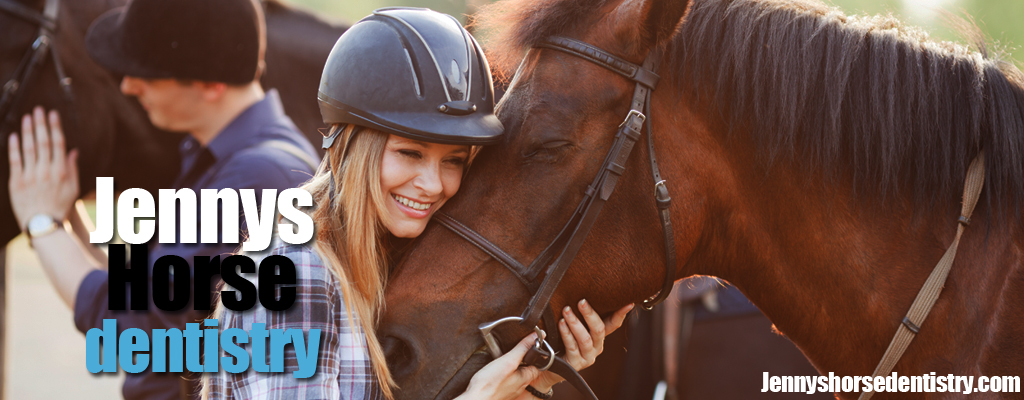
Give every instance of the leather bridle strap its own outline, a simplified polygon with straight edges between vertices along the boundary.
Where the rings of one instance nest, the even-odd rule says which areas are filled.
[[[660,78],[653,70],[657,63],[645,63],[642,67],[613,55],[587,43],[566,37],[558,36],[551,36],[535,45],[534,47],[549,48],[568,53],[587,60],[619,74],[652,90],[657,84]]]
[[[545,310],[549,310],[549,302],[566,271],[582,246],[604,204],[610,197],[619,179],[625,171],[625,166],[635,144],[642,133],[643,125],[647,119],[644,112],[649,110],[650,94],[658,80],[653,68],[660,63],[660,51],[654,50],[647,56],[642,67],[637,66],[585,43],[568,38],[555,36],[541,42],[536,46],[562,51],[582,58],[620,74],[636,82],[630,110],[625,119],[619,128],[612,146],[602,167],[592,184],[588,187],[580,207],[582,211],[577,225],[571,229],[571,233],[562,252],[548,268],[547,274],[522,315],[523,322],[527,327],[537,323]],[[654,153],[650,152],[649,156],[654,159]]]
[[[53,45],[57,23],[57,18],[61,0],[47,0],[42,14],[10,0],[0,0],[0,11],[5,11],[15,16],[39,25],[39,30],[36,39],[27,51],[11,79],[4,84],[0,96],[0,129],[15,122],[16,116],[14,115],[15,105],[19,103],[26,92],[26,85],[30,82],[45,60],[47,53],[51,55],[62,91],[69,110],[73,111],[74,100],[71,85],[71,80],[65,73],[57,51]],[[65,125],[75,125],[76,119],[72,117],[72,124]]]
[[[524,266],[497,246],[492,243],[485,238],[455,219],[442,212],[437,212],[432,220],[439,223],[467,241],[471,243],[510,270],[525,286],[529,287],[530,283],[523,276],[526,270]]]
[[[10,0],[0,0],[0,10],[1,10],[44,28],[52,31],[56,29],[56,23],[55,14],[51,17],[46,16],[44,11],[44,15],[19,3],[14,2]]]
[[[647,138],[650,166],[654,183],[656,204],[658,209],[659,218],[663,233],[665,257],[665,274],[661,290],[654,297],[643,300],[642,307],[649,311],[656,305],[665,300],[671,292],[675,281],[677,258],[670,212],[671,201],[666,182],[662,179],[655,155],[653,128],[651,120],[651,103],[648,99],[646,109]]]
[[[892,370],[918,332],[941,292],[956,255],[961,237],[966,227],[970,222],[970,218],[977,203],[983,186],[985,173],[984,168],[984,151],[981,151],[970,164],[965,182],[961,215],[958,220],[957,232],[953,241],[928,278],[916,297],[904,319],[898,327],[895,335],[873,374],[874,377],[887,376]],[[867,400],[871,398],[874,392],[862,392],[858,400]]]
[[[523,363],[529,365],[540,365],[552,362],[549,368],[545,369],[562,377],[582,394],[584,398],[598,400],[596,395],[575,368],[561,357],[554,357],[553,362],[545,352],[538,350],[538,346],[533,346],[524,357]]]

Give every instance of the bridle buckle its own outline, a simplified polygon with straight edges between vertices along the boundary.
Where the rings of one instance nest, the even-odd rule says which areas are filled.
[[[508,322],[514,322],[519,323],[523,322],[523,318],[518,316],[510,316],[495,321],[482,324],[478,327],[482,335],[490,355],[495,359],[500,358],[503,354],[493,334],[494,330],[499,326]],[[546,340],[546,335],[545,331],[537,326],[534,326],[534,330],[537,334],[537,338],[533,346],[535,351],[541,354],[547,354],[547,364],[543,366],[538,366],[540,371],[546,371],[554,364],[555,358],[555,353],[552,347]]]
[[[631,118],[636,117],[640,119],[639,124],[642,125],[646,120],[646,116],[640,111],[635,109],[631,109],[623,121],[619,126],[620,128],[630,122]]]

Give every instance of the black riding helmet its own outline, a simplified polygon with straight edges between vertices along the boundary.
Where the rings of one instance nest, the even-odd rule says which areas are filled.
[[[504,128],[494,114],[494,96],[489,66],[479,45],[453,16],[422,8],[383,8],[357,22],[339,38],[328,57],[321,80],[318,99],[325,124],[354,124],[413,139],[445,144],[476,145],[492,144],[500,140]],[[333,137],[325,140],[325,147],[329,147]]]

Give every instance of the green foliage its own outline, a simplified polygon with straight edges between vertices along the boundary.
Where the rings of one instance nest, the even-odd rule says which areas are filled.
[[[1024,26],[1021,22],[1024,17],[1024,1],[1019,0],[823,0],[842,9],[848,14],[884,14],[891,13],[910,24],[924,27],[935,39],[964,42],[959,33],[949,27],[943,20],[943,13],[949,13],[955,16],[972,18],[989,40],[990,48],[1002,50],[1011,55],[1017,62],[1017,66],[1024,66],[1019,60],[1024,60]]]
[[[965,0],[965,5],[973,16],[980,27],[1004,50],[1008,52],[1018,61],[1024,60],[1024,25],[1022,21],[1024,17],[1024,1],[1018,0]],[[1018,62],[1018,66],[1024,66],[1024,64]]]
[[[398,6],[423,7],[450,14],[465,22],[464,13],[467,7],[466,0],[334,0],[281,0],[287,3],[299,6],[336,19],[354,22],[372,13],[373,10],[384,7]]]

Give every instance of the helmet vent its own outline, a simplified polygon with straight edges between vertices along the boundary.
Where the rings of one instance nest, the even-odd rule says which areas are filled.
[[[389,18],[400,23],[410,30],[417,38],[427,51],[432,61],[437,72],[438,77],[441,81],[443,87],[446,86],[445,76],[435,55],[429,44],[420,32],[412,25],[408,22],[400,18],[390,15],[377,12],[374,14]],[[451,102],[451,97],[447,90],[443,91],[443,92],[447,100]]]
[[[452,60],[449,74],[445,78],[447,82],[446,90],[450,93],[450,98],[454,98],[464,100],[468,100],[469,87],[468,84],[468,79],[463,79],[464,74],[461,69],[456,60]],[[468,75],[468,72],[464,75]]]
[[[403,47],[405,57],[410,69],[410,74],[413,80],[413,85],[415,89],[417,97],[423,97],[421,86],[419,79],[419,74],[412,60],[412,57],[409,51],[408,47]]]

